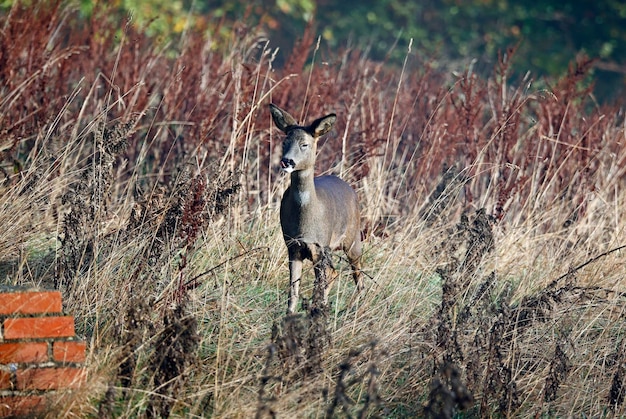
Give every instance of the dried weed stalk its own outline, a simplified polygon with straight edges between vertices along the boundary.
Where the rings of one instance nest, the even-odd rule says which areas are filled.
[[[186,380],[190,373],[190,367],[197,362],[196,353],[199,342],[199,337],[197,331],[197,321],[195,317],[186,314],[184,307],[180,305],[173,309],[168,309],[163,316],[163,327],[153,342],[153,349],[149,362],[154,372],[153,382],[154,392],[149,399],[146,414],[149,418],[169,417],[174,405],[184,391]]]
[[[427,204],[420,210],[420,215],[430,227],[437,221],[444,219],[448,219],[450,213],[453,209],[453,204],[458,201],[457,198],[464,185],[468,180],[464,175],[460,173],[458,168],[454,165],[448,168],[446,164],[443,164],[441,180],[429,196]]]
[[[151,317],[152,311],[149,303],[144,298],[136,297],[130,301],[124,316],[117,325],[115,333],[118,337],[121,350],[119,357],[120,361],[117,377],[120,381],[122,388],[127,389],[131,388],[136,381],[137,358],[139,349],[148,338],[156,330]],[[109,388],[113,388],[112,384]]]
[[[615,371],[613,375],[612,382],[608,397],[609,406],[612,411],[619,411],[623,405],[626,394],[626,368],[625,364],[626,360],[626,343],[623,338],[618,347],[616,353],[614,354],[615,362]]]
[[[520,406],[518,386],[514,378],[511,363],[512,354],[510,354],[510,342],[511,336],[508,329],[511,321],[510,310],[507,303],[503,302],[495,321],[489,330],[486,363],[480,408],[481,415],[490,416],[495,409],[499,414],[508,415],[515,411]]]
[[[453,418],[458,408],[462,409],[466,409],[472,406],[473,401],[473,397],[471,393],[463,382],[459,368],[455,365],[451,364],[447,364],[442,367],[439,376],[432,378],[430,386],[430,392],[428,398],[428,402],[423,411],[424,417],[442,419],[449,419]]]
[[[377,365],[380,361],[379,357],[383,354],[377,349],[378,341],[373,341],[356,350],[351,350],[347,357],[339,366],[339,373],[336,381],[332,400],[327,409],[326,418],[335,418],[341,413],[350,418],[380,417],[381,400],[378,387],[379,370]],[[359,386],[364,390],[363,399],[360,407],[353,398],[351,388]],[[366,367],[356,368],[356,364],[364,362],[363,358],[367,353],[369,356]],[[355,417],[351,413],[355,411]]]
[[[563,348],[563,344],[559,341],[556,345],[550,366],[549,372],[545,382],[544,393],[544,400],[547,402],[552,402],[556,399],[559,388],[567,378],[572,366],[570,359],[565,352]]]
[[[442,280],[442,294],[440,307],[436,317],[437,329],[435,338],[436,354],[434,365],[435,378],[432,379],[431,390],[425,412],[431,416],[441,415],[448,418],[456,408],[464,409],[470,406],[473,392],[478,391],[477,384],[484,373],[481,349],[475,345],[484,345],[486,340],[485,320],[478,311],[480,307],[487,307],[490,295],[489,291],[496,277],[493,272],[477,285],[475,279],[479,274],[482,261],[494,248],[494,240],[492,231],[493,219],[481,208],[470,219],[466,214],[462,214],[461,219],[441,246],[442,253],[446,255],[446,264],[436,270]],[[449,386],[462,386],[467,397],[461,395]],[[467,330],[477,330],[476,334],[468,334]],[[450,395],[454,393],[458,395],[458,399]],[[471,385],[462,384],[466,380]],[[463,378],[462,370],[467,373]],[[439,376],[448,377],[442,380]]]
[[[471,220],[464,214],[454,230],[450,231],[450,235],[442,246],[443,251],[447,258],[446,265],[437,269],[437,272],[442,279],[442,298],[437,321],[438,327],[436,343],[441,358],[437,360],[435,368],[439,369],[448,364],[463,362],[465,358],[465,352],[459,339],[459,331],[470,318],[471,304],[463,305],[463,298],[470,293],[482,259],[493,250],[494,245],[491,227],[493,222],[484,209],[477,211]],[[486,279],[475,292],[476,300],[483,298],[492,281]]]
[[[136,121],[132,120],[124,124],[113,124],[113,128],[108,128],[102,119],[93,132],[94,152],[83,169],[80,177],[63,195],[61,201],[68,208],[63,220],[60,240],[61,244],[55,274],[55,287],[71,287],[74,281],[84,271],[91,268],[98,251],[104,251],[104,236],[98,226],[107,219],[108,211],[107,207],[114,178],[114,162],[124,149],[131,134]],[[96,245],[103,248],[96,250]]]

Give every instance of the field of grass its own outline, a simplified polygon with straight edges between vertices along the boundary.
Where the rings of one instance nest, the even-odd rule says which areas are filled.
[[[88,384],[51,410],[50,417],[492,417],[612,417],[626,414],[625,264],[626,117],[622,108],[595,103],[587,88],[590,61],[583,57],[573,61],[569,74],[539,90],[531,80],[509,80],[508,50],[488,79],[480,79],[468,68],[442,75],[408,49],[404,66],[396,69],[370,60],[358,51],[325,51],[307,31],[293,51],[278,51],[253,28],[239,25],[226,45],[217,44],[208,33],[187,32],[176,45],[160,45],[127,23],[111,24],[102,9],[87,24],[70,8],[55,2],[36,3],[28,8],[14,7],[0,22],[0,283],[62,290],[67,312],[76,316],[77,332],[88,341]],[[274,102],[305,122],[334,111],[339,117],[334,129],[320,141],[317,173],[336,173],[351,183],[359,194],[363,223],[365,291],[349,306],[354,287],[346,261],[337,253],[332,260],[340,275],[331,292],[331,306],[320,316],[306,304],[297,315],[285,317],[288,288],[287,254],[279,227],[278,202],[289,180],[277,170],[282,134],[271,124],[268,103]],[[310,302],[313,291],[313,267],[305,265],[302,295]],[[284,68],[272,67],[278,53],[288,56]]]

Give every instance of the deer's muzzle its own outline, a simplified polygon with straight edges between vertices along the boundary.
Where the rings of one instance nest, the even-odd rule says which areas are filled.
[[[296,164],[294,160],[285,158],[282,158],[280,162],[281,169],[284,171],[289,172],[293,171],[295,168]]]

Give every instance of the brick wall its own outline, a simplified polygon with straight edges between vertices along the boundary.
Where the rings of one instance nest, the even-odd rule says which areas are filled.
[[[0,291],[0,417],[27,415],[35,411],[44,412],[62,390],[78,388],[85,380],[83,365],[85,360],[85,343],[75,337],[74,317],[63,315],[61,294],[57,291],[34,291]]]

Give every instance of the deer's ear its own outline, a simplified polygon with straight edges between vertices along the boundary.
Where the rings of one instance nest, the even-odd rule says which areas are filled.
[[[331,129],[337,118],[334,113],[325,116],[314,121],[309,127],[311,134],[316,138],[321,136],[327,133]]]
[[[269,104],[270,110],[273,120],[276,125],[281,131],[286,132],[289,127],[298,125],[296,121],[290,114],[273,104]]]

